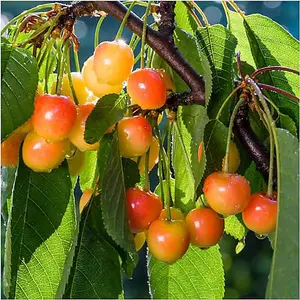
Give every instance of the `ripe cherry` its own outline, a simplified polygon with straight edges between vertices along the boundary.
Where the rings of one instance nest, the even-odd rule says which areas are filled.
[[[175,88],[173,83],[168,73],[163,69],[161,69],[157,70],[157,71],[163,80],[163,81],[165,85],[165,87],[168,93],[173,92],[175,92]]]
[[[166,91],[166,87],[162,78],[158,72],[153,69],[146,68],[144,69],[139,69],[133,72],[128,79],[127,88],[128,93],[134,103],[139,105],[143,109],[157,109],[161,107],[165,104],[167,95]]]
[[[251,196],[251,199],[247,207],[243,210],[242,214],[243,220],[248,229],[252,230],[258,234],[268,234],[274,231],[276,227],[277,217],[277,202],[273,197],[269,197],[264,193],[256,193]]]
[[[248,204],[250,200],[251,194],[249,182],[242,176],[237,174],[232,174],[225,172],[214,172],[208,176],[205,180],[203,190],[206,199],[211,208],[216,211],[216,212],[225,216],[234,215],[240,213]]]
[[[151,144],[152,140],[152,129],[148,121],[144,117],[140,116],[133,116],[135,117],[124,118],[120,121],[118,125],[119,147],[121,156],[128,158],[144,155],[148,150]]]
[[[147,233],[147,241],[149,250],[154,257],[159,260],[167,263],[172,264],[183,256],[186,252],[189,246],[190,239],[187,227],[184,221],[178,220],[169,221],[161,219],[156,219],[150,226]]]
[[[81,214],[83,210],[86,205],[87,205],[93,194],[93,189],[86,189],[88,190],[84,191],[80,199],[79,204],[79,210]]]
[[[99,44],[96,48],[94,54],[94,69],[99,83],[105,83],[111,85],[115,85],[120,84],[126,80],[130,74],[132,70],[134,62],[134,55],[132,50],[123,40],[109,42],[106,41]]]
[[[234,142],[230,142],[229,153],[229,160],[228,165],[229,169],[229,173],[235,173],[237,170],[240,164],[240,155],[236,145]],[[224,169],[225,161],[225,156],[222,161],[222,166]]]
[[[123,88],[122,83],[119,83],[115,85],[110,85],[106,83],[102,83],[98,82],[95,71],[94,70],[94,56],[91,56],[84,64],[82,71],[82,74],[84,82],[90,91],[96,96],[100,98],[101,98],[106,95],[111,94],[119,94]]]
[[[69,172],[71,176],[78,176],[83,169],[83,168],[85,164],[85,153],[77,149],[74,154],[70,157],[67,157],[68,166],[69,168]]]
[[[159,144],[156,138],[154,137],[152,137],[152,141],[150,147],[149,158],[148,171],[150,172],[153,168],[158,162],[159,158]],[[145,170],[145,166],[146,154],[145,154],[141,156],[138,167],[140,171],[141,174],[144,174]],[[138,160],[138,158],[133,158],[133,160],[137,162]]]
[[[137,233],[134,237],[134,242],[136,251],[139,251],[143,246],[146,240],[146,235],[144,231],[143,232]]]
[[[22,150],[22,154],[24,162],[28,167],[37,172],[49,172],[53,169],[57,167],[64,159],[66,154],[69,149],[70,144],[67,139],[56,142],[49,142],[45,139],[37,134],[36,132],[32,131],[25,138]]]
[[[32,118],[33,128],[39,135],[47,140],[53,141],[57,141],[65,139],[68,135],[76,121],[76,107],[73,101],[68,97],[64,96],[52,95],[45,94],[40,96],[35,100],[34,109],[34,113]]]
[[[79,104],[83,104],[87,102],[91,102],[96,100],[96,97],[88,90],[81,73],[77,72],[72,72],[71,75],[72,82],[75,93]],[[62,83],[62,87],[61,94],[69,97],[74,101],[73,93],[70,84],[68,74],[64,74]],[[54,82],[51,88],[51,93],[54,94],[56,93],[56,82]]]
[[[129,223],[130,228],[133,233],[141,232],[146,230],[152,222],[158,218],[161,212],[162,208],[162,201],[158,196],[151,192],[147,192],[143,191],[138,188],[128,188],[126,192],[126,202],[127,212]]]
[[[216,212],[210,208],[200,207],[202,208],[197,208],[190,211],[186,217],[185,221],[187,226],[192,244],[201,248],[207,248],[214,245],[218,243],[222,236],[224,231],[224,220],[220,218]]]
[[[68,136],[69,139],[72,143],[74,145],[81,151],[90,151],[97,150],[99,147],[99,142],[93,144],[89,144],[85,142],[84,138],[85,124],[88,117],[95,105],[92,103],[87,103],[83,105],[78,105],[78,109],[77,118],[75,123],[71,131]]]
[[[172,220],[183,220],[184,222],[185,218],[185,217],[183,213],[178,209],[174,207],[170,207],[171,217]],[[163,219],[166,220],[167,218],[167,209],[163,209],[160,214],[159,219]]]

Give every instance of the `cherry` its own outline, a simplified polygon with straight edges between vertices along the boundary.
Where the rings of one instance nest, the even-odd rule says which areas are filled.
[[[89,144],[85,142],[84,138],[85,124],[88,117],[91,112],[95,106],[95,104],[91,103],[87,103],[83,105],[78,105],[78,109],[77,118],[75,123],[71,131],[68,136],[69,139],[72,143],[74,145],[81,151],[90,151],[97,150],[99,147],[99,142],[93,144]]]
[[[277,217],[277,202],[275,197],[269,197],[264,193],[256,193],[251,196],[251,199],[247,207],[243,210],[242,215],[243,220],[248,229],[252,230],[258,234],[268,234],[274,231],[276,227]]]
[[[68,97],[62,96],[45,94],[36,98],[34,106],[34,113],[32,118],[33,128],[39,135],[47,140],[56,141],[62,140],[66,138],[71,130],[76,120],[76,107],[72,100]]]
[[[128,80],[127,86],[127,90],[129,95],[134,103],[138,104],[142,109],[157,109],[161,107],[165,104],[167,95],[165,83],[160,75],[157,71],[153,69],[146,68],[136,70],[131,74]]]
[[[148,150],[151,144],[152,140],[152,129],[148,121],[144,117],[140,116],[133,116],[135,117],[124,118],[119,122],[118,127],[119,144],[120,152],[121,156],[128,158],[144,155]]]
[[[85,164],[85,153],[80,151],[81,150],[75,150],[75,153],[70,157],[69,158],[67,157],[68,166],[69,168],[69,172],[71,176],[78,176],[83,169],[83,168]]]
[[[214,245],[218,243],[222,236],[224,231],[224,220],[220,218],[216,212],[210,208],[200,207],[202,208],[197,208],[190,211],[186,217],[185,221],[187,226],[192,244],[201,248],[207,248]]]
[[[170,207],[171,217],[172,220],[183,220],[184,222],[185,218],[185,217],[183,213],[178,209],[174,207]],[[167,209],[163,209],[160,214],[159,219],[163,219],[166,220],[167,218]]]
[[[130,228],[133,233],[141,232],[146,230],[152,222],[158,218],[161,212],[162,208],[162,201],[158,196],[151,192],[147,192],[143,191],[138,188],[128,188],[126,191],[126,202],[127,212],[129,223]]]
[[[234,215],[240,213],[248,204],[250,200],[251,194],[249,182],[242,176],[237,174],[232,174],[225,172],[214,172],[208,176],[205,180],[203,190],[206,199],[211,208],[216,211],[216,212],[225,216]]]
[[[72,72],[71,75],[72,82],[75,93],[79,104],[83,104],[87,102],[91,102],[96,100],[95,96],[88,90],[81,73],[77,72]],[[62,83],[62,87],[61,94],[69,97],[74,101],[72,90],[70,85],[69,80],[68,74],[64,74]],[[54,82],[51,88],[51,93],[54,94],[56,93],[56,82]]]
[[[237,170],[240,164],[240,155],[236,145],[234,142],[230,142],[229,155],[229,163],[228,165],[230,174],[231,173],[235,173]],[[225,161],[225,156],[222,161],[222,166],[224,169]]]
[[[79,210],[81,214],[83,210],[86,205],[87,205],[91,198],[93,194],[93,189],[86,189],[88,190],[84,191],[80,199],[79,204]]]
[[[159,158],[159,144],[156,138],[154,137],[152,137],[152,141],[150,147],[149,158],[148,171],[150,172],[153,168],[158,162]],[[144,174],[145,170],[145,166],[146,154],[145,154],[141,156],[138,167],[140,171],[141,174]],[[137,162],[138,160],[138,158],[136,157],[132,159]]]
[[[70,144],[67,139],[56,142],[49,142],[45,139],[37,134],[36,132],[32,131],[25,138],[22,150],[22,154],[24,162],[28,167],[37,172],[49,172],[53,169],[57,167],[64,160],[65,156],[69,149]]]
[[[96,48],[94,54],[94,70],[98,79],[99,83],[105,83],[111,85],[115,85],[120,84],[126,80],[130,74],[134,64],[134,55],[132,50],[123,40],[109,42],[106,41],[99,44]]]
[[[142,248],[144,244],[146,239],[146,235],[144,231],[143,232],[137,233],[134,237],[134,242],[136,251],[138,251]]]
[[[175,92],[175,88],[173,83],[168,73],[163,69],[158,69],[157,71],[163,80],[163,81],[165,85],[165,87],[168,93],[173,92]]]
[[[102,83],[98,82],[95,71],[94,70],[94,56],[91,56],[84,64],[82,71],[82,74],[84,82],[87,86],[90,91],[96,96],[100,98],[101,98],[106,95],[111,94],[119,94],[123,88],[122,83],[119,83],[115,85],[110,85],[106,83]]]
[[[187,227],[184,221],[178,220],[169,221],[161,219],[158,219],[151,223],[147,233],[147,242],[149,250],[154,257],[159,260],[167,263],[172,264],[183,256],[186,252],[189,246],[190,241]]]

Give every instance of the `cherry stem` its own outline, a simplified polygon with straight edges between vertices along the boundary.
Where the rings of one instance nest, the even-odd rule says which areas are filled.
[[[298,71],[294,69],[286,67],[278,66],[267,66],[269,67],[264,67],[256,70],[256,71],[252,73],[251,78],[254,79],[255,79],[256,76],[262,73],[269,71],[285,71],[290,72],[295,74],[300,75],[300,71]]]
[[[242,97],[235,106],[231,115],[228,130],[227,140],[226,147],[225,162],[224,166],[223,171],[228,173],[229,171],[229,156],[230,146],[232,131],[234,123],[235,118],[239,108],[245,101],[244,97],[243,99]]]
[[[216,118],[217,120],[219,119],[224,108],[227,104],[228,102],[235,93],[241,88],[242,88],[242,85],[240,85],[238,86],[232,90],[232,91],[229,95],[224,101],[217,114]]]
[[[74,86],[72,80],[71,70],[70,63],[70,49],[67,50],[66,59],[66,66],[68,78],[69,83],[72,93],[75,104],[78,105],[79,103]],[[64,47],[68,47],[67,45]]]
[[[133,1],[129,7],[124,17],[117,33],[115,39],[116,40],[120,39],[122,35],[125,25],[127,21],[127,19],[136,3],[136,1]]]
[[[206,27],[210,26],[210,25],[206,16],[202,10],[197,4],[194,0],[191,1],[192,6],[196,9],[201,16],[203,20]]]
[[[74,48],[76,47],[73,47],[74,60],[75,64],[75,68],[76,72],[80,72],[80,64],[78,55],[78,51]]]
[[[48,51],[47,49],[48,53],[46,63],[45,81],[44,89],[45,93],[48,93],[48,81],[51,71],[52,59],[55,59],[55,57],[51,57],[52,48],[55,42],[54,40],[50,40],[48,46],[47,45]]]
[[[101,26],[106,16],[105,17],[104,15],[100,17],[98,21],[95,29],[94,40],[94,49],[98,46],[99,42],[99,34]]]
[[[149,173],[149,160],[150,146],[147,152],[146,151],[145,160],[145,167],[144,174],[145,178],[144,185],[144,191],[148,192],[150,190]]]
[[[172,200],[171,199],[171,174],[170,170],[171,164],[171,136],[173,128],[174,123],[172,120],[168,120],[168,127],[167,146],[167,183],[169,192],[169,196],[166,203],[167,214],[167,218],[170,222],[171,218],[171,215],[170,204]]]
[[[300,99],[294,95],[286,91],[276,87],[269,85],[261,83],[257,83],[258,87],[260,87],[262,89],[272,91],[286,96],[293,100],[297,101],[298,103],[300,100]]]
[[[198,26],[198,27],[202,28],[203,26],[203,25],[200,20],[196,14],[194,10],[187,1],[183,1],[184,4],[188,10],[190,14],[191,14]]]
[[[237,13],[239,13],[242,18],[245,19],[245,15],[243,11],[239,8],[233,0],[229,0],[228,2]]]
[[[57,79],[56,90],[56,94],[59,95],[61,94],[62,82],[63,75],[64,71],[64,58],[62,53],[63,47],[63,42],[60,38],[57,43],[58,63],[57,68]]]
[[[240,55],[240,51],[238,51],[236,55],[237,59],[237,65],[238,71],[242,80],[244,81],[245,79],[245,77],[242,70],[242,67]]]
[[[164,207],[165,205],[165,200],[163,180],[163,164],[162,162],[163,160],[161,151],[159,149],[159,154],[158,169],[160,185],[161,193],[161,197]]]
[[[141,56],[141,60],[140,62],[141,68],[142,70],[145,66],[145,49],[146,37],[147,25],[147,21],[151,5],[151,1],[149,1],[146,10],[145,15],[143,21],[142,34],[141,51],[140,50]]]

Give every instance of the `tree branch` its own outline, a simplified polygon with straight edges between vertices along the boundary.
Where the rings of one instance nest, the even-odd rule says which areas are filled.
[[[180,53],[174,44],[173,40],[169,34],[173,29],[174,23],[171,27],[170,24],[174,18],[174,13],[168,15],[167,10],[172,8],[174,4],[163,1],[159,11],[164,22],[160,27],[160,31],[156,31],[148,26],[146,33],[146,41],[149,46],[155,50],[157,54],[161,56],[178,74],[187,84],[190,88],[192,93],[191,96],[194,104],[205,104],[205,91],[204,80],[186,60]],[[66,18],[70,17],[72,19],[84,16],[90,16],[96,14],[96,12],[103,11],[116,18],[117,20],[122,21],[128,9],[121,3],[117,1],[80,1],[71,5],[66,8],[67,12],[62,18],[61,22],[66,22]],[[126,23],[126,27],[139,36],[142,36],[142,32],[143,22],[138,16],[131,12]]]

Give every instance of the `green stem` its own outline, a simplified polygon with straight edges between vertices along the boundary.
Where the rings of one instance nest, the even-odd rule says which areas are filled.
[[[80,68],[81,70],[78,56],[78,53],[75,48],[74,46],[73,49],[74,59],[76,72],[80,72]]]
[[[10,26],[19,19],[23,18],[23,17],[28,15],[33,12],[38,11],[42,9],[49,8],[51,8],[56,4],[52,3],[46,4],[44,4],[36,6],[35,7],[30,9],[23,12],[22,13],[11,20],[5,25],[1,31],[1,35],[3,35],[8,28]]]
[[[195,1],[192,0],[191,2],[193,7],[196,9],[201,16],[203,20],[206,27],[209,27],[210,26],[208,20],[206,16],[202,10],[195,2]]]
[[[239,107],[240,107],[240,105],[244,103],[245,99],[243,98],[241,98],[235,106],[230,118],[230,121],[228,131],[226,148],[225,161],[225,162],[223,170],[224,172],[228,172],[229,170],[229,152],[231,139],[232,131],[234,123],[235,118]]]
[[[146,35],[147,25],[147,21],[149,12],[151,5],[151,1],[149,1],[147,6],[145,16],[143,20],[142,38],[141,49],[141,68],[143,69],[145,66],[145,55],[144,57],[145,49]]]
[[[234,89],[232,91],[229,95],[224,101],[217,114],[216,118],[217,120],[219,119],[224,108],[230,99],[242,86],[240,85],[238,86]]]
[[[70,50],[68,46],[69,45],[64,46],[67,48],[66,59],[66,66],[68,77],[69,84],[71,89],[74,101],[77,106],[79,103],[74,87],[72,80],[71,70],[70,61]]]
[[[52,48],[55,42],[54,40],[50,40],[48,45],[47,48],[48,48],[47,52],[48,52],[46,64],[45,79],[45,84],[44,89],[45,93],[48,93],[48,81],[50,74],[50,69],[52,64],[52,60],[51,56]]]
[[[127,19],[131,12],[133,8],[136,3],[134,0],[129,7],[124,17],[117,33],[115,39],[116,40],[120,39],[122,35]]]
[[[160,185],[161,193],[161,199],[163,203],[164,206],[165,204],[164,190],[163,181],[163,172],[162,159],[162,155],[160,150],[159,149],[159,154],[158,169]]]
[[[144,187],[144,191],[148,192],[150,190],[149,173],[149,160],[150,146],[147,152],[146,151],[145,160],[145,167],[144,174],[145,178]]]
[[[135,34],[132,34],[131,39],[129,43],[129,45],[133,50],[133,45],[134,45],[136,40],[138,39],[139,41],[139,37]]]
[[[57,76],[56,94],[59,95],[61,94],[63,77],[64,73],[64,69],[65,65],[64,62],[68,49],[68,44],[69,40],[68,39],[64,42],[61,40],[60,40],[58,48],[58,58],[59,64]]]
[[[99,42],[99,34],[101,26],[106,16],[101,16],[98,21],[96,27],[94,37],[94,49],[98,46]]]

